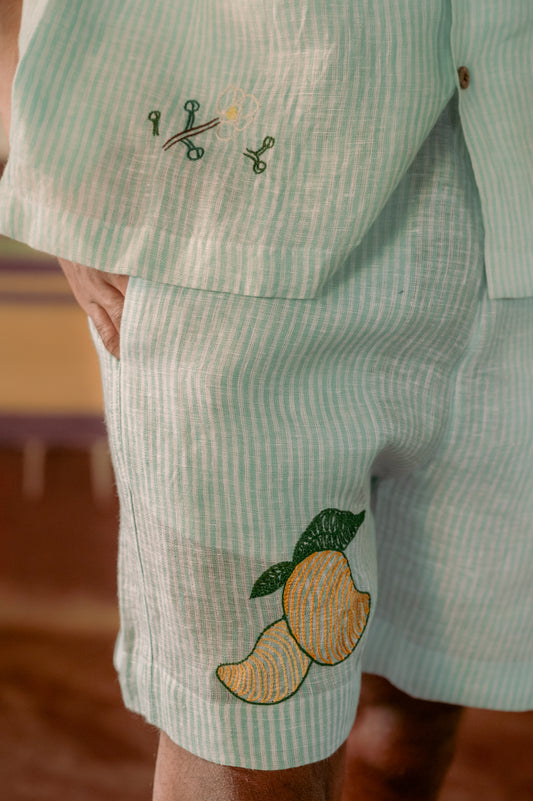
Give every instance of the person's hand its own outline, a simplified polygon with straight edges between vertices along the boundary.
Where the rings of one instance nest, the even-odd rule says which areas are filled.
[[[112,274],[61,259],[58,259],[61,267],[80,306],[92,320],[105,347],[114,357],[119,358],[120,350],[120,327],[125,295],[129,277],[125,275]]]

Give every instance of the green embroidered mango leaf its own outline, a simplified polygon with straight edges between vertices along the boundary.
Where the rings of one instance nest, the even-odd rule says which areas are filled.
[[[264,572],[254,584],[250,597],[251,599],[268,595],[282,587],[291,573],[294,567],[293,562],[282,562],[272,566]]]
[[[333,509],[324,509],[311,522],[296,544],[293,556],[293,565],[297,564],[314,552],[324,550],[344,550],[352,540],[365,519],[365,510],[356,515],[349,511],[344,511]]]

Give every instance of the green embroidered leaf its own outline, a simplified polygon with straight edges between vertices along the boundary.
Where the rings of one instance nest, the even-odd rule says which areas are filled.
[[[344,511],[333,509],[324,509],[311,522],[296,544],[293,557],[293,565],[297,564],[314,552],[324,550],[344,550],[352,540],[365,519],[365,510],[356,515],[349,511]]]
[[[282,562],[272,566],[264,572],[254,584],[250,598],[261,597],[270,594],[283,586],[294,568],[293,562]]]

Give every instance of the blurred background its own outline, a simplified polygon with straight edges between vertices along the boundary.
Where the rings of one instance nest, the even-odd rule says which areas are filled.
[[[55,259],[0,236],[0,797],[9,801],[127,801],[149,801],[157,733],[123,708],[112,664],[113,644],[118,624],[115,580],[118,510],[104,424],[98,365],[84,313],[78,307]],[[0,125],[0,172],[7,158],[7,143]]]
[[[118,508],[106,440],[97,363],[83,312],[77,307],[55,259],[0,237],[0,781],[2,799],[15,801],[149,801],[157,737],[155,731],[123,708],[112,664],[112,649],[117,627],[115,572],[118,522]],[[533,713],[496,713],[468,710],[463,720],[457,754],[442,795],[442,801],[533,801]],[[6,137],[0,130],[0,172],[7,157]]]

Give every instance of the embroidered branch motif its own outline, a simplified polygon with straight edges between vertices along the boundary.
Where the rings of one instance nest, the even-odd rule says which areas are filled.
[[[254,174],[261,174],[266,170],[267,166],[266,162],[261,160],[260,157],[269,149],[273,148],[276,140],[272,137],[268,136],[263,139],[262,147],[256,151],[247,148],[243,155],[249,158],[254,162],[253,167]]]
[[[148,120],[152,122],[153,128],[153,136],[159,136],[159,123],[161,116],[161,112],[158,110],[152,110],[148,115]]]
[[[201,134],[220,124],[219,118],[215,118],[201,125],[194,126],[196,113],[200,108],[200,104],[195,100],[188,100],[184,106],[184,110],[188,112],[188,118],[186,128],[169,139],[164,143],[163,148],[165,151],[169,149],[179,142],[183,142],[187,148],[187,157],[191,160],[195,161],[201,159],[205,152],[204,148],[195,146],[191,141],[191,137]]]
[[[250,598],[263,597],[283,587],[282,599],[283,617],[269,626],[262,632],[249,655],[241,662],[220,664],[216,671],[217,677],[230,692],[243,701],[256,704],[274,704],[282,702],[296,693],[306,677],[312,663],[325,666],[334,666],[345,660],[355,649],[367,625],[371,601],[369,593],[359,591],[355,586],[348,561],[343,551],[353,539],[365,518],[365,511],[356,515],[348,511],[325,509],[315,517],[297,542],[291,562],[282,562],[272,566],[256,580]]]
[[[218,97],[216,107],[219,115],[202,124],[196,125],[196,115],[200,108],[200,103],[194,99],[190,99],[185,103],[184,108],[188,115],[186,127],[166,140],[162,147],[166,151],[181,142],[186,146],[188,159],[192,161],[199,161],[205,154],[204,147],[196,146],[190,139],[216,128],[216,135],[219,140],[228,141],[234,137],[235,133],[245,130],[253,121],[260,107],[258,100],[252,94],[246,94],[242,89],[230,86]],[[263,141],[263,147],[256,151],[248,149],[245,155],[254,161],[254,172],[259,174],[265,170],[267,165],[259,158],[268,148],[273,147],[275,140],[271,137],[266,137]],[[148,113],[148,120],[152,122],[154,136],[159,136],[159,124],[161,116],[161,111],[153,110]]]

